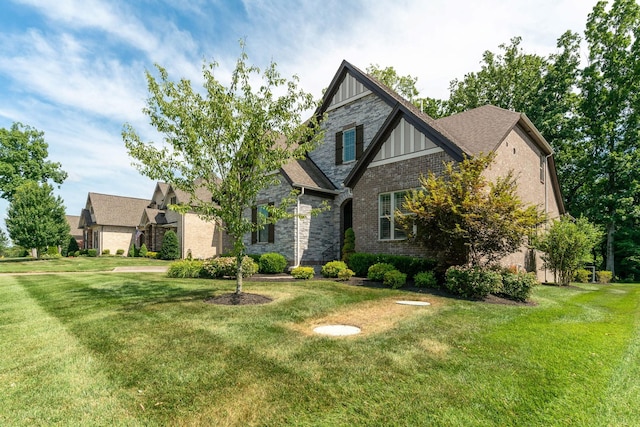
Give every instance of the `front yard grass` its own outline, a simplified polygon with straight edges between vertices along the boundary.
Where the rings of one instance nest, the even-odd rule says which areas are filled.
[[[126,266],[144,266],[169,265],[170,261],[167,261],[138,257],[107,256],[91,257],[81,256],[83,257],[67,257],[47,259],[18,258],[0,259],[0,274],[7,273],[59,272],[103,271],[113,270],[115,267]]]
[[[90,273],[0,277],[0,330],[3,347],[0,358],[0,425],[397,425],[470,426],[635,425],[640,417],[640,303],[640,285],[583,285],[565,288],[539,286],[532,294],[537,306],[488,304],[396,290],[362,287],[327,281],[305,281],[286,283],[245,282],[245,291],[270,296],[275,302],[258,306],[220,306],[203,303],[206,298],[234,290],[234,283],[226,281],[168,279],[159,274]],[[364,331],[355,337],[333,338],[313,335],[308,329],[318,322],[351,320]],[[394,306],[394,299],[419,299],[434,302],[428,307]]]

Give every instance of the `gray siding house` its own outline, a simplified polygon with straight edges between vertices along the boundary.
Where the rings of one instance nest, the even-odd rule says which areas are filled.
[[[279,200],[293,189],[300,191],[294,213],[305,213],[327,201],[331,209],[311,218],[285,220],[245,238],[249,253],[279,252],[286,257],[291,265],[319,265],[339,257],[345,229],[353,227],[356,237],[356,251],[424,256],[424,248],[408,243],[401,230],[395,228],[393,213],[399,207],[407,190],[419,187],[419,176],[430,171],[440,173],[443,169],[443,162],[460,161],[466,156],[495,152],[496,160],[486,174],[492,178],[513,170],[518,178],[519,196],[527,203],[539,205],[551,219],[563,214],[564,210],[551,147],[525,115],[488,105],[438,120],[432,118],[377,80],[344,60],[325,93],[317,114],[327,114],[322,126],[325,132],[325,140],[304,159],[289,163],[280,170],[280,184],[261,193],[251,214],[254,220],[262,207]],[[531,254],[524,250],[503,260],[503,264],[516,265],[537,271],[539,279],[544,280],[544,274],[531,259]]]

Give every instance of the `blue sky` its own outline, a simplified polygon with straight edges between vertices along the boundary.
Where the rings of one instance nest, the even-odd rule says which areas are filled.
[[[142,111],[147,95],[144,73],[158,63],[167,69],[173,79],[186,78],[200,83],[203,60],[219,62],[217,74],[222,81],[228,77],[240,52],[238,40],[245,39],[250,62],[263,68],[273,59],[284,76],[298,75],[303,89],[319,97],[344,58],[363,70],[371,64],[394,67],[401,74],[416,76],[421,96],[446,97],[449,82],[479,68],[482,53],[510,40],[513,36],[522,36],[524,50],[544,55],[554,52],[557,38],[567,29],[583,33],[586,19],[597,0],[358,0],[291,1],[287,0],[136,0],[3,0],[0,4],[0,127],[9,128],[14,121],[24,123],[44,132],[51,160],[61,162],[69,177],[56,193],[63,197],[68,214],[79,216],[89,191],[150,199],[155,183],[142,176],[132,167],[121,137],[122,124],[130,122],[145,139],[158,140]],[[0,226],[4,226],[7,204],[0,201]]]

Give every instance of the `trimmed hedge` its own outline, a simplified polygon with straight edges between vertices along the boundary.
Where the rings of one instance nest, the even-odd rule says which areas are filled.
[[[361,277],[367,277],[369,267],[378,263],[385,263],[393,265],[396,269],[403,273],[407,274],[408,279],[414,278],[417,273],[432,270],[436,267],[438,261],[431,259],[406,256],[381,254],[374,254],[357,252],[350,255],[347,264],[350,269],[354,271],[355,275]]]
[[[367,274],[367,278],[374,281],[382,282],[384,279],[384,277],[387,272],[397,270],[392,264],[384,263],[377,263],[369,267]]]
[[[326,278],[335,278],[339,277],[340,272],[348,268],[346,263],[342,261],[332,261],[327,263],[323,266],[321,270],[321,274]]]
[[[527,300],[531,294],[533,287],[537,285],[537,279],[534,273],[518,273],[502,272],[502,287],[498,294],[507,298],[523,302]]]
[[[437,280],[435,275],[433,271],[423,272],[417,273],[414,277],[414,282],[416,287],[437,288]]]
[[[203,268],[203,262],[195,260],[182,260],[171,263],[167,273],[167,277],[174,278],[200,278]]]
[[[287,266],[287,261],[285,257],[278,253],[272,252],[270,253],[266,253],[261,255],[258,262],[259,266],[259,272],[265,274],[278,274],[283,272]]]
[[[347,268],[340,271],[339,272],[337,276],[338,279],[342,281],[346,281],[350,279],[353,275],[354,277],[354,272],[350,269]]]
[[[394,289],[400,288],[406,284],[407,276],[406,274],[394,269],[385,273],[383,279],[383,284],[390,287]]]
[[[488,269],[484,269],[476,267],[470,267],[454,266],[447,269],[445,285],[447,289],[454,294],[469,298],[477,299],[481,299],[492,293],[497,293],[501,291],[502,287],[502,275],[498,272]]]
[[[306,280],[314,278],[315,272],[313,267],[308,267],[298,266],[300,267],[293,268],[291,271],[291,275],[296,279],[302,279]]]
[[[236,257],[220,257],[204,261],[201,276],[207,278],[222,278],[227,277],[234,278],[236,275]],[[245,256],[243,259],[241,269],[242,273],[242,277],[249,277],[258,272],[258,266],[252,258]]]

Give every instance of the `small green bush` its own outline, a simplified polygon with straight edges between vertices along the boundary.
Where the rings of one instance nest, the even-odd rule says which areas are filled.
[[[400,288],[406,284],[407,276],[406,274],[394,269],[391,271],[387,271],[384,275],[383,280],[383,284],[390,287],[394,289]]]
[[[176,261],[170,264],[167,274],[168,277],[175,278],[196,278],[200,277],[202,272],[203,266],[203,262],[196,260],[179,260],[181,261]]]
[[[281,254],[272,252],[273,253],[266,253],[261,255],[258,262],[259,266],[259,272],[265,274],[278,274],[283,272],[287,266],[287,261],[285,257]]]
[[[415,287],[436,288],[437,286],[437,280],[435,275],[433,271],[428,271],[426,272],[421,272],[415,275],[414,277]]]
[[[538,284],[537,279],[534,273],[518,273],[504,272],[503,270],[502,277],[502,286],[499,292],[499,294],[507,298],[523,302],[527,300],[531,294],[533,287]]]
[[[158,259],[159,257],[159,253],[157,252],[152,251],[148,251],[146,255],[146,258],[153,259]]]
[[[139,250],[139,256],[142,257],[146,257],[148,252],[148,250],[146,244],[143,243],[140,247]]]
[[[591,272],[585,269],[580,269],[575,272],[575,274],[574,278],[577,282],[582,283],[588,283],[590,278]]]
[[[67,253],[70,257],[71,256],[77,251],[80,249],[77,240],[72,236],[71,235],[67,248]]]
[[[90,257],[97,257],[98,253],[97,249],[88,249],[87,252],[87,256]]]
[[[377,263],[369,267],[367,274],[367,278],[374,281],[383,282],[385,274],[390,271],[397,270],[392,264],[384,263]]]
[[[603,284],[607,284],[611,282],[612,278],[612,273],[613,272],[604,270],[605,271],[597,271],[596,274],[597,282]]]
[[[117,249],[116,254],[116,255],[120,256],[124,255],[124,251],[125,253],[124,249]]]
[[[106,256],[110,255],[110,249],[103,249],[101,255],[106,255]]]
[[[132,243],[129,249],[128,254],[129,257],[135,257],[137,256],[137,252],[134,244]]]
[[[222,278],[226,277],[233,278],[236,276],[236,257],[219,257],[207,260],[203,263],[202,277],[213,278]],[[258,264],[251,258],[246,255],[243,259],[241,267],[242,277],[249,277],[258,272]]]
[[[78,257],[80,256],[80,251],[78,250],[79,251],[75,251],[73,255],[73,256]]]
[[[392,264],[398,270],[406,274],[408,278],[414,278],[417,273],[425,271],[431,271],[437,266],[437,262],[431,259],[406,256],[379,254],[374,254],[357,252],[350,255],[347,263],[349,268],[353,270],[356,276],[363,277],[367,277],[369,267],[377,263],[385,263]]]
[[[355,234],[353,228],[348,228],[345,232],[344,239],[344,243],[342,249],[342,260],[346,263],[348,262],[350,257],[355,253]]]
[[[49,256],[54,257],[57,255],[59,255],[59,252],[57,246],[49,246],[46,252]]]
[[[162,244],[160,252],[160,258],[164,260],[175,260],[181,257],[179,244],[177,234],[172,230],[170,230],[165,233],[163,237]]]
[[[354,276],[354,272],[350,269],[346,268],[347,269],[340,270],[338,274],[337,278],[342,281],[346,281],[350,279],[350,278]]]
[[[446,278],[445,285],[448,290],[453,293],[468,298],[481,299],[492,293],[496,293],[500,291],[502,287],[502,276],[499,272],[488,269],[476,267],[472,267],[452,266],[446,272]]]
[[[293,277],[297,279],[302,279],[306,280],[314,278],[315,272],[313,267],[308,267],[300,266],[292,269],[291,272],[292,277]]]
[[[344,270],[348,268],[346,264],[342,261],[332,261],[327,263],[322,267],[321,272],[322,275],[327,278],[337,278],[340,272],[340,271]]]

